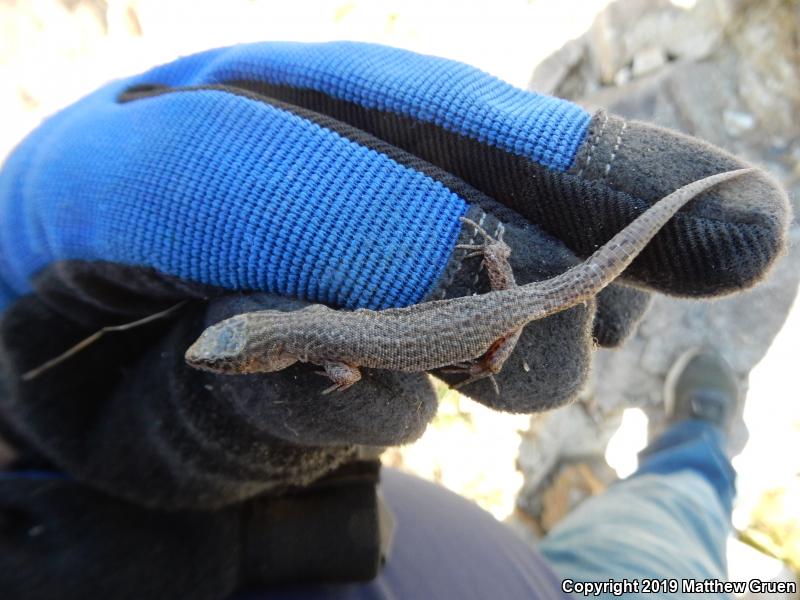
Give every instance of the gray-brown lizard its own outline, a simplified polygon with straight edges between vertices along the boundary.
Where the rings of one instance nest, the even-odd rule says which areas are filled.
[[[515,337],[527,323],[567,309],[591,298],[621,274],[664,224],[688,201],[717,184],[753,171],[747,168],[718,174],[687,184],[654,204],[582,263],[553,278],[484,294],[423,303],[403,308],[375,311],[363,309],[352,311],[335,310],[322,305],[314,305],[292,312],[269,310],[240,314],[207,328],[185,354],[187,362],[194,367],[217,372],[238,374],[279,371],[299,361],[322,365],[335,384],[324,391],[343,390],[360,380],[359,366],[407,372],[421,372],[480,359],[485,361],[494,359],[492,350],[499,346],[508,354],[504,340]]]

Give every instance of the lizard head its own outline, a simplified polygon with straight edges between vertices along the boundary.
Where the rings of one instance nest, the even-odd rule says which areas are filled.
[[[222,321],[207,328],[185,353],[185,360],[191,367],[219,373],[241,374],[279,371],[295,363],[298,359],[284,351],[281,343],[276,340],[269,340],[268,328],[260,327],[252,329],[248,315],[238,315]]]

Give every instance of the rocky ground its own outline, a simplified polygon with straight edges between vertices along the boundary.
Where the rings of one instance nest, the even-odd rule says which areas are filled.
[[[800,193],[800,92],[799,49],[800,4],[787,0],[749,1],[701,0],[689,11],[667,1],[619,0],[601,13],[586,34],[568,44],[537,67],[529,86],[533,90],[572,99],[589,108],[605,107],[628,118],[646,120],[701,137],[769,170],[787,187],[797,215]],[[608,440],[618,427],[623,409],[634,406],[643,408],[654,431],[663,421],[661,394],[664,378],[673,360],[689,346],[704,345],[719,349],[743,378],[764,358],[792,308],[800,276],[800,229],[796,220],[791,227],[791,248],[767,280],[748,292],[715,301],[690,301],[657,296],[637,332],[621,349],[596,353],[592,382],[581,402],[564,410],[535,417],[521,445],[519,463],[526,480],[518,501],[523,523],[533,522],[544,532],[553,524],[552,491],[572,481],[571,489],[556,496],[560,515],[592,493],[614,478],[602,459]],[[786,386],[772,385],[772,393],[783,393],[785,402],[793,402],[791,372],[781,373]],[[741,448],[747,436],[740,427],[734,444]],[[762,402],[758,391],[751,389],[748,403]],[[787,448],[787,455],[770,459],[798,462]],[[800,523],[800,515],[794,513],[794,524]]]

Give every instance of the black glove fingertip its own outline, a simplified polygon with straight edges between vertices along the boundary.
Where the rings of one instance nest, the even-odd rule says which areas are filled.
[[[619,347],[633,333],[646,312],[652,298],[651,293],[621,284],[612,284],[600,292],[596,298],[597,309],[595,315],[593,326],[593,336],[599,346],[607,348]]]

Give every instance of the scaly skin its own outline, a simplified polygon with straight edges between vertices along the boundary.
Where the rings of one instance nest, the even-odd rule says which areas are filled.
[[[429,302],[398,309],[343,311],[316,304],[294,312],[267,310],[238,315],[207,328],[186,353],[186,360],[193,367],[223,373],[246,373],[279,371],[298,361],[320,364],[335,383],[325,391],[345,389],[360,379],[358,366],[407,372],[420,372],[473,361],[482,357],[501,340],[514,336],[528,323],[567,309],[588,300],[617,278],[675,213],[691,199],[720,183],[753,171],[748,168],[711,176],[688,184],[655,203],[585,261],[563,273],[547,280],[479,295]]]

